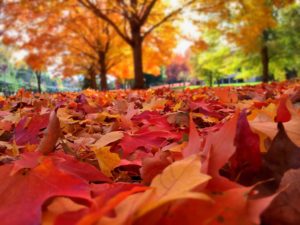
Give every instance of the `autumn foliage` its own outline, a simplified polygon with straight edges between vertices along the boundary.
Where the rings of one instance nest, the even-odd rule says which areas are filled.
[[[198,224],[299,224],[300,218],[297,210],[299,186],[300,146],[299,84],[285,82],[239,88],[201,88],[192,90],[178,91],[167,89],[152,89],[145,91],[122,91],[100,92],[87,90],[80,93],[32,94],[21,90],[14,96],[0,99],[0,164],[0,219],[2,225],[63,224],[76,224],[80,225],[97,224]]]

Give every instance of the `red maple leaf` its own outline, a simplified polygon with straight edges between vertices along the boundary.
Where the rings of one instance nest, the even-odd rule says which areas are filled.
[[[54,154],[50,156],[42,156],[37,153],[33,154],[27,154],[18,161],[13,164],[4,165],[0,167],[0,202],[0,219],[2,225],[37,225],[41,223],[41,211],[42,206],[46,201],[55,196],[64,196],[83,199],[88,203],[91,198],[90,196],[89,181],[96,180],[104,182],[109,181],[103,174],[90,165],[78,162],[70,157],[62,154]]]

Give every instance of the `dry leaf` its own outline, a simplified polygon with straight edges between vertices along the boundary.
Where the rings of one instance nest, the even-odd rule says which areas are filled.
[[[99,166],[101,170],[106,176],[111,177],[112,177],[111,171],[117,166],[118,166],[121,160],[118,154],[110,152],[110,147],[103,147],[98,149],[94,148],[94,152],[95,152],[99,165]]]
[[[93,146],[93,147],[97,148],[101,148],[108,145],[109,144],[119,140],[123,138],[124,135],[122,131],[115,131],[108,133],[100,137],[101,138],[97,141],[96,142]]]

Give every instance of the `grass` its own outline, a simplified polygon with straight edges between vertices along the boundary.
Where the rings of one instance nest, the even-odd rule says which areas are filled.
[[[245,82],[241,83],[237,83],[223,84],[219,85],[222,87],[229,86],[238,86],[236,87],[240,86],[255,85],[262,83],[260,82]],[[193,85],[189,86],[187,86],[175,87],[171,88],[175,90],[187,89],[187,88],[191,89],[195,89],[200,88],[205,86],[197,85]],[[218,87],[218,85],[214,84],[213,87]]]

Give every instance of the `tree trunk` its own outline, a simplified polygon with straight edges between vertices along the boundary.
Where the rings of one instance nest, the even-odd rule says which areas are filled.
[[[262,69],[262,80],[265,84],[266,83],[269,81],[269,60],[268,47],[265,45],[264,45],[261,50]]]
[[[90,82],[89,87],[92,89],[97,89],[96,76],[97,75],[93,72],[92,72],[88,75],[90,75]]]
[[[41,93],[42,89],[41,91],[41,72],[37,71],[35,72],[37,81],[38,92]]]
[[[285,68],[285,79],[288,80],[292,79],[297,77],[297,70],[295,69],[291,69]]]
[[[209,87],[212,87],[213,85],[213,75],[211,71],[206,71],[208,78],[208,83]]]
[[[219,88],[221,85],[221,80],[220,76],[217,75],[216,78],[217,84]]]
[[[106,91],[108,89],[107,84],[107,79],[106,72],[107,74],[105,59],[106,61],[105,57],[105,53],[104,52],[100,52],[99,57],[100,55],[99,59],[100,69],[100,83],[101,89],[102,91]]]
[[[207,72],[209,73],[209,86],[212,87],[213,87],[213,76],[211,72]]]
[[[136,29],[132,29],[132,35],[133,45],[131,46],[132,48],[133,53],[134,69],[134,81],[135,79],[134,89],[144,89],[144,78],[143,69],[142,50],[142,46],[143,40],[140,34],[140,28],[134,28]]]

